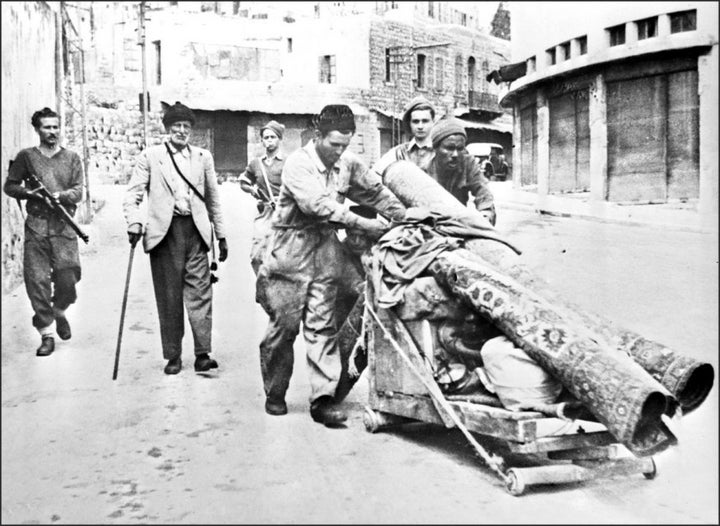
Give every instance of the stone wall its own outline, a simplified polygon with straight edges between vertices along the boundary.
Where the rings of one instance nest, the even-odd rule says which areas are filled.
[[[143,149],[143,129],[142,114],[138,104],[127,104],[128,97],[120,101],[115,98],[108,98],[105,93],[94,91],[90,89],[88,95],[87,113],[88,171],[90,186],[94,184],[126,184],[132,172],[135,157]],[[81,118],[79,114],[74,114],[66,129],[66,146],[82,155],[83,149]],[[159,144],[165,133],[161,120],[162,112],[150,111],[148,115],[148,128],[149,144]]]
[[[38,144],[38,138],[30,122],[33,113],[46,106],[57,110],[55,79],[55,14],[44,2],[2,2],[2,90],[3,94],[1,159],[2,181],[4,185],[10,160],[14,158],[20,150]],[[17,204],[3,193],[1,198],[2,214],[2,293],[7,293],[15,289],[22,281],[22,266],[24,233],[23,226],[24,222]]]

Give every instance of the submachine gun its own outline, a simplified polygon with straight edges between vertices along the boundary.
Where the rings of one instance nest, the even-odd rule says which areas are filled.
[[[42,183],[34,173],[27,173],[24,178],[28,186],[38,195],[42,197],[53,212],[59,216],[61,220],[68,224],[78,236],[87,244],[89,241],[89,237],[75,222],[72,217],[58,199],[53,196]]]

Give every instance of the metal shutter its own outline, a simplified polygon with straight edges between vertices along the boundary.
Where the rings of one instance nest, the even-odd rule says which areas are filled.
[[[699,112],[698,75],[696,70],[672,73],[668,75],[667,156],[668,186],[667,193],[669,198],[697,198],[699,194]]]
[[[660,75],[607,83],[608,177],[608,201],[628,201],[647,200],[664,201],[666,197],[666,175],[665,152],[666,124],[666,76]]]
[[[536,170],[537,158],[537,124],[536,106],[532,105],[525,108],[520,111],[521,142],[520,147],[521,175],[520,186],[532,185],[537,184],[537,174]]]

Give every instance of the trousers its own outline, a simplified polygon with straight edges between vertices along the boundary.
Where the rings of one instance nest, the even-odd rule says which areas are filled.
[[[261,370],[266,397],[274,399],[284,399],[292,373],[294,359],[293,344],[302,324],[311,389],[310,402],[324,396],[334,396],[339,381],[342,367],[336,343],[337,327],[335,308],[338,288],[337,282],[342,255],[340,244],[332,230],[274,230],[271,241],[272,247],[259,271],[257,286],[257,300],[269,316],[268,326],[260,345]]]
[[[182,352],[182,339],[184,335],[184,310],[186,308],[194,342],[194,354],[211,353],[212,311],[212,287],[206,246],[193,222],[192,216],[174,216],[166,235],[160,243],[149,252],[154,291],[159,318],[163,357],[168,360],[179,357]]]
[[[42,235],[28,225],[32,216],[28,216],[25,228],[25,235],[23,265],[23,273],[26,290],[34,312],[32,323],[34,327],[40,329],[53,325],[55,318],[54,309],[64,310],[77,300],[76,284],[81,277],[78,242],[74,234],[70,237],[63,235]]]

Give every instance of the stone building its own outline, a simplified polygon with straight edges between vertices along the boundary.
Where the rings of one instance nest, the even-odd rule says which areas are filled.
[[[2,137],[0,161],[2,168],[2,184],[4,185],[10,162],[20,150],[38,144],[38,139],[30,123],[30,118],[34,112],[46,106],[57,110],[60,104],[59,96],[62,91],[62,65],[55,53],[58,42],[58,12],[43,2],[2,2],[2,90],[3,94],[2,115]],[[14,289],[22,280],[23,234],[23,217],[17,204],[2,192],[2,292],[6,293]],[[34,64],[32,69],[26,64]]]
[[[254,155],[260,153],[259,129],[268,119],[276,119],[288,127],[282,147],[289,152],[303,144],[312,134],[312,117],[327,103],[349,103],[358,117],[358,130],[350,147],[370,164],[393,145],[404,139],[399,121],[404,103],[420,93],[438,105],[440,115],[450,113],[466,121],[471,142],[499,142],[509,151],[512,146],[510,114],[498,105],[498,89],[484,78],[488,72],[508,62],[510,44],[480,28],[477,7],[465,2],[147,2],[146,42],[147,82],[153,131],[160,131],[161,102],[172,104],[179,99],[199,115],[193,141],[214,151],[217,171],[225,175],[239,174]],[[136,5],[123,2],[93,2],[92,17],[85,22],[93,44],[87,58],[92,77],[88,79],[91,107],[89,111],[91,152],[90,173],[108,180],[125,181],[141,143],[139,101],[142,83]]]
[[[537,189],[539,209],[543,209],[553,194],[587,194],[592,205],[600,211],[610,203],[696,203],[702,226],[717,225],[718,201],[718,4],[702,2],[623,2],[574,4],[550,2],[542,4],[542,13],[530,8],[513,10],[513,35],[523,35],[512,43],[513,61],[526,61],[527,74],[510,83],[501,103],[514,111],[514,184],[518,188]],[[538,23],[538,16],[553,23]]]

